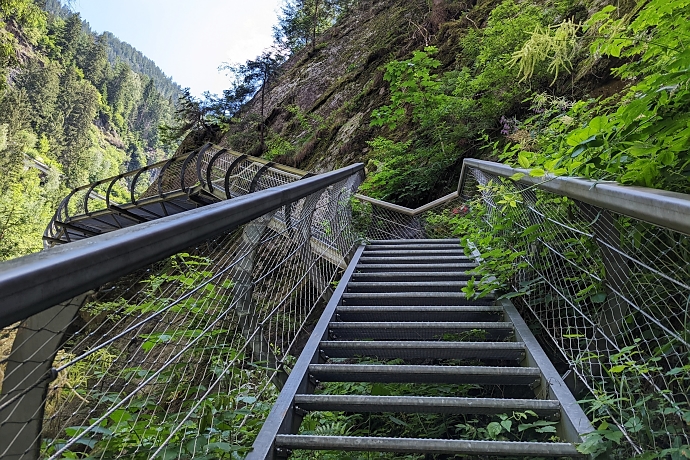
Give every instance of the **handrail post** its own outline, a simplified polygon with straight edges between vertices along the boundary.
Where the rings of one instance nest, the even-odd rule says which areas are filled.
[[[236,308],[242,333],[248,341],[248,345],[255,361],[264,362],[267,368],[276,371],[271,380],[277,388],[281,390],[288,376],[280,366],[280,361],[272,351],[271,346],[262,334],[263,328],[260,324],[261,320],[257,315],[257,308],[254,299],[254,282],[253,275],[257,253],[266,229],[276,211],[275,210],[245,225],[241,238],[243,243],[249,246],[247,254],[239,261],[233,271],[235,283],[232,290],[232,299],[238,299]]]
[[[0,397],[0,412],[3,416],[0,425],[0,457],[4,459],[39,459],[43,419],[49,384],[55,377],[52,367],[55,356],[61,345],[66,331],[81,307],[85,304],[90,292],[88,292],[56,305],[25,320],[19,325],[12,349],[7,361]]]
[[[629,306],[621,299],[617,293],[624,293],[629,280],[629,272],[626,261],[620,250],[620,233],[616,226],[615,219],[608,210],[575,200],[575,202],[581,211],[586,222],[590,222],[590,229],[596,242],[604,266],[605,274],[604,282],[606,291],[606,299],[597,315],[594,337],[588,341],[587,351],[599,354],[603,351],[606,355],[617,350],[616,338],[621,335],[621,326],[629,312]],[[589,364],[594,375],[602,375],[601,361]],[[611,346],[606,343],[612,341]],[[607,356],[599,356],[600,359]]]

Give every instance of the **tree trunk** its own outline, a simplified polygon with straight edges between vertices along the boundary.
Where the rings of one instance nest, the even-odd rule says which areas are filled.
[[[265,117],[264,113],[265,99],[265,89],[268,82],[268,71],[267,64],[264,63],[264,67],[263,82],[261,89],[261,111],[260,134],[260,155],[264,154],[265,148]]]
[[[319,0],[315,0],[314,5],[314,13],[312,27],[312,52],[316,51],[315,50],[315,39],[318,22],[318,20]]]

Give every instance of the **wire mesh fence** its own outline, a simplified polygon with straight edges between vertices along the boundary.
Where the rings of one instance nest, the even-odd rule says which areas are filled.
[[[582,401],[599,430],[597,436],[617,447],[620,458],[651,452],[675,458],[690,444],[690,236],[549,192],[473,168],[469,168],[460,196],[474,198],[470,213],[483,209],[485,223],[517,257],[514,264],[520,268],[512,280],[513,288],[523,295],[514,300],[539,334],[574,390],[580,393]]]
[[[465,214],[468,209],[463,200],[456,194],[451,194],[435,202],[432,206],[425,206],[414,210],[371,199],[357,194],[353,199],[354,229],[366,240],[419,239],[429,239],[457,237],[457,230],[449,221],[451,217]]]
[[[318,318],[317,310],[325,303],[359,235],[352,231],[351,198],[361,178],[356,175],[276,210],[238,228],[130,274],[3,330],[0,364],[3,380],[0,401],[0,458],[218,458],[247,449],[308,335],[308,322]],[[272,180],[256,183],[255,192],[273,186]]]

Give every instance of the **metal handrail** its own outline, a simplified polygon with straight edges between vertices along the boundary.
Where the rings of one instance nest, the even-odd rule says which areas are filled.
[[[517,181],[559,195],[568,197],[579,201],[690,235],[690,195],[662,190],[643,187],[622,185],[612,181],[598,181],[581,178],[556,176],[548,174],[542,177],[531,177],[529,169],[518,169],[499,163],[473,159],[464,159],[458,190],[458,194],[462,197],[462,192],[467,176],[469,168],[475,168],[481,171],[508,178],[518,174],[525,175]]]
[[[66,300],[184,249],[233,229],[267,213],[321,190],[363,170],[363,164],[359,163],[345,168],[292,183],[257,192],[228,201],[224,201],[186,212],[49,249],[0,264],[0,328],[33,315]]]
[[[359,194],[355,194],[354,196],[361,201],[367,202],[388,210],[411,216],[416,216],[425,212],[455,199],[459,196],[458,192],[456,191],[435,200],[419,207],[414,209],[409,208]]]

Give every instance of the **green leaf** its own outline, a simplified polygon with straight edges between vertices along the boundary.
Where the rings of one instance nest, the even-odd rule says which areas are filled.
[[[206,447],[207,452],[217,451],[228,452],[234,452],[243,450],[247,449],[245,447],[238,445],[233,445],[226,442],[212,442],[214,443],[209,443]]]
[[[607,297],[606,293],[598,293],[596,294],[591,296],[590,299],[595,303],[603,303],[606,299]]]
[[[532,169],[530,172],[530,176],[533,177],[542,177],[546,174],[544,170],[540,168],[535,168],[537,169]]]
[[[392,394],[391,393],[387,386],[383,384],[379,383],[376,383],[372,385],[370,394],[374,396],[389,396]]]
[[[398,425],[406,427],[409,426],[407,423],[389,414],[388,419],[394,423],[398,424]]]
[[[254,404],[257,400],[257,398],[252,396],[241,396],[236,398],[236,399],[238,402],[242,402],[248,404]]]
[[[611,373],[620,373],[626,370],[627,366],[623,365],[615,365],[617,366],[613,366],[610,370]]]
[[[512,427],[512,420],[508,419],[507,419],[500,421],[501,426],[509,433]]]
[[[635,433],[641,431],[644,427],[641,420],[638,417],[634,416],[627,421],[626,421],[624,425],[628,430],[630,432]]]
[[[503,430],[503,428],[500,423],[496,422],[492,422],[488,424],[487,428],[487,432],[492,439],[496,439],[500,434]]]
[[[83,437],[79,439],[75,441],[74,440],[75,444],[80,444],[88,446],[90,448],[94,448],[98,441],[94,439],[86,438]]]
[[[520,152],[518,155],[518,162],[522,168],[529,168],[531,165],[531,161],[529,160],[524,152]]]
[[[525,177],[525,174],[523,173],[517,172],[519,173],[516,173],[511,176],[510,175],[510,179],[514,181],[518,181]]]
[[[604,434],[605,438],[610,440],[616,443],[617,444],[619,444],[624,435],[624,433],[620,431],[609,431]]]
[[[673,164],[675,160],[675,153],[669,150],[667,150],[659,153],[657,157],[657,160],[664,165],[669,166]]]
[[[544,427],[537,428],[535,431],[539,433],[556,433],[557,431],[555,427],[553,426],[542,426]]]
[[[130,421],[133,419],[132,414],[131,414],[127,411],[124,409],[119,409],[114,411],[110,415],[111,420],[112,420],[116,423],[118,423]]]
[[[530,291],[526,291],[528,292],[511,292],[504,294],[499,297],[499,300],[506,299],[511,299],[516,297],[525,295],[530,293]]]

